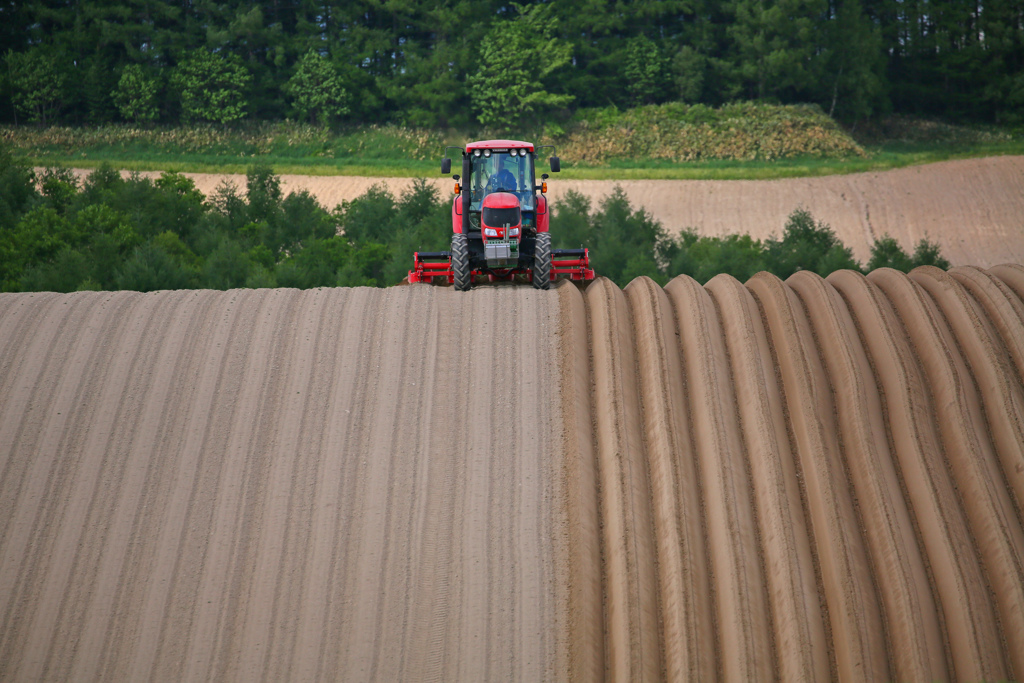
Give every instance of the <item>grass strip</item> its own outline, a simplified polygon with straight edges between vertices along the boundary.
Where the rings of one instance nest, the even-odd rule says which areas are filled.
[[[963,149],[907,147],[871,150],[868,157],[839,160],[810,158],[769,161],[744,161],[724,160],[676,163],[653,160],[617,160],[599,166],[563,164],[561,179],[596,180],[761,180],[822,176],[881,171],[948,160],[1008,155],[1024,155],[1024,142],[1014,141]],[[254,163],[269,164],[277,174],[321,176],[410,177],[439,177],[439,161],[410,161],[406,163],[391,160],[329,159],[300,160],[272,155],[235,156],[114,153],[106,150],[99,152],[82,151],[72,155],[39,153],[27,155],[28,162],[36,166],[59,166],[92,169],[106,163],[123,170],[136,171],[242,174]]]

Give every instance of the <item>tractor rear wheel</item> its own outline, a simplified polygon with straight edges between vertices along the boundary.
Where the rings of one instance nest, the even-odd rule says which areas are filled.
[[[550,233],[538,233],[536,237],[534,258],[532,274],[532,284],[534,288],[545,290],[550,288],[552,264],[552,257]]]
[[[454,277],[454,288],[458,291],[466,291],[470,289],[472,281],[472,275],[469,263],[469,255],[468,240],[466,234],[454,234],[452,238],[451,251],[451,257],[452,269]]]

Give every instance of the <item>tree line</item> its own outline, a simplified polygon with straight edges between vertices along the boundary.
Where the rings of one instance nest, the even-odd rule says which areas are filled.
[[[509,3],[492,0],[284,0],[216,3],[175,0],[32,0],[0,3],[0,121],[83,124],[123,121],[134,123],[304,119],[325,124],[389,121],[417,127],[494,128],[534,126],[587,107],[625,107],[670,101],[716,105],[739,100],[818,103],[826,113],[849,123],[888,112],[1017,125],[1024,123],[1024,4],[1017,0],[733,0],[637,0]]]
[[[267,166],[250,167],[244,190],[225,183],[206,198],[186,176],[167,172],[154,179],[134,174],[126,178],[110,167],[99,168],[82,181],[67,169],[55,168],[37,172],[13,158],[0,145],[0,291],[155,290],[192,288],[383,286],[401,283],[411,266],[413,252],[447,250],[451,233],[450,199],[421,179],[398,198],[381,185],[328,211],[305,190],[284,195],[279,178]],[[720,272],[745,280],[763,269],[785,278],[802,268],[824,275],[842,268],[862,268],[827,226],[803,211],[794,211],[780,238],[760,242],[747,236],[701,237],[691,230],[672,237],[645,211],[633,208],[620,188],[593,207],[585,196],[571,192],[553,207],[551,225],[556,247],[589,246],[594,270],[623,286],[641,274],[663,283],[678,274],[688,274],[703,283]],[[923,240],[909,256],[893,239],[876,241],[868,268],[891,266],[905,271],[924,263],[948,268],[935,245]]]

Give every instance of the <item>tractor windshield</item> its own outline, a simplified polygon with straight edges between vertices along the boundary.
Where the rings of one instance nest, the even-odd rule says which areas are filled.
[[[532,152],[521,156],[518,150],[494,152],[488,156],[473,156],[471,204],[471,211],[479,211],[484,197],[492,192],[508,192],[514,194],[519,198],[521,208],[524,212],[534,210],[534,177]]]

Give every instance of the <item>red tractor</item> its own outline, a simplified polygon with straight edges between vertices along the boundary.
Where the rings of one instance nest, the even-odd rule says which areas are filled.
[[[535,180],[535,150],[533,143],[507,140],[492,140],[469,143],[462,151],[462,173],[454,175],[456,196],[452,205],[453,232],[450,252],[417,252],[408,279],[410,283],[441,281],[463,291],[470,289],[476,279],[487,278],[489,282],[514,280],[517,275],[524,276],[538,289],[547,289],[560,275],[576,281],[592,280],[595,272],[590,268],[588,249],[552,250],[549,231],[549,206],[545,195],[548,175],[543,173],[539,186]],[[446,155],[442,160],[441,173],[451,173],[451,159]],[[552,172],[560,172],[560,159],[552,155],[549,161]]]

